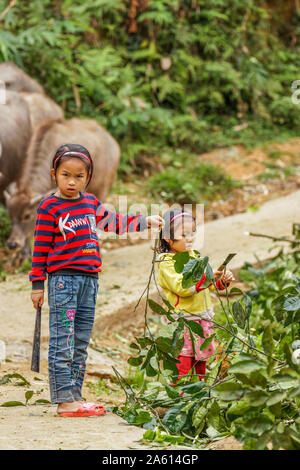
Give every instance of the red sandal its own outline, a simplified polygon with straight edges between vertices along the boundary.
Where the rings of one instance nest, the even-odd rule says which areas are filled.
[[[92,402],[83,402],[76,411],[70,412],[64,412],[58,413],[59,416],[66,417],[82,417],[97,416],[105,414],[106,412],[105,408],[102,406]]]

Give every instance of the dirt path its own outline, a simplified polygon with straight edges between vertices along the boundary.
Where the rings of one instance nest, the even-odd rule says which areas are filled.
[[[55,407],[51,405],[33,405],[34,401],[42,398],[49,399],[47,377],[48,307],[47,301],[43,308],[41,362],[41,374],[35,374],[30,371],[31,348],[34,322],[34,313],[30,299],[30,287],[27,274],[7,275],[6,281],[0,283],[0,308],[1,326],[0,339],[6,343],[6,357],[12,362],[5,362],[0,366],[1,377],[8,373],[16,372],[22,374],[30,383],[30,389],[35,391],[27,406],[9,407],[0,407],[0,420],[1,426],[0,449],[129,449],[135,447],[143,434],[142,429],[128,425],[114,414],[110,413],[103,417],[71,420],[54,417]],[[300,190],[282,198],[267,202],[255,213],[249,212],[216,220],[205,224],[204,241],[204,249],[199,249],[199,239],[195,243],[195,248],[208,255],[213,266],[222,261],[225,253],[238,252],[232,263],[231,268],[239,268],[246,261],[255,261],[254,252],[262,259],[273,254],[267,250],[272,243],[268,240],[246,236],[244,231],[250,231],[279,236],[291,234],[291,224],[299,220],[299,210]],[[104,254],[97,307],[97,317],[93,334],[96,339],[107,328],[126,327],[126,320],[135,323],[137,313],[133,308],[144,289],[150,272],[152,253],[152,243],[147,242],[143,244],[118,249]],[[98,376],[111,374],[111,365],[121,366],[117,360],[90,349],[87,372],[98,370]],[[11,383],[0,385],[0,403],[13,400],[25,401],[25,388]],[[96,399],[89,388],[84,386],[84,396],[89,401]],[[241,448],[240,444],[230,439],[230,448]]]

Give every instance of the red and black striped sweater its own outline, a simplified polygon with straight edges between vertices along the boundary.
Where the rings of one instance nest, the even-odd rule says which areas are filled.
[[[80,196],[75,199],[64,199],[51,194],[42,200],[37,209],[37,216],[34,235],[34,243],[32,259],[32,268],[29,274],[29,279],[32,283],[33,290],[43,288],[47,274],[85,274],[97,277],[102,263],[99,248],[99,242],[96,227],[106,232],[113,232],[120,235],[126,232],[142,231],[147,229],[146,218],[142,215],[131,216],[113,212],[107,208],[92,194],[85,192],[80,192]]]

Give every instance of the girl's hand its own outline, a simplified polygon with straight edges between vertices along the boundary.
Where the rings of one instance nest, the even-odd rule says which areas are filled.
[[[222,282],[225,284],[229,282],[229,283],[234,280],[235,280],[235,279],[232,272],[228,270],[227,272],[226,270],[225,274],[223,271],[223,274],[221,278]]]
[[[222,275],[224,274],[222,270],[220,271],[216,270],[218,271],[214,271],[213,274],[215,281],[216,282],[221,279]]]
[[[38,291],[39,292],[35,292],[34,289],[31,294],[31,299],[33,303],[34,308],[37,309],[38,306],[42,306],[44,302],[44,292]]]
[[[150,216],[146,217],[146,220],[148,227],[159,228],[160,226],[164,226],[164,221],[162,217],[158,215],[153,215],[155,216]]]

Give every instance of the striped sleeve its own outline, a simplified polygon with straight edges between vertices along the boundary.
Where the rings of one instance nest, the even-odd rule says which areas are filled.
[[[47,276],[46,275],[47,260],[48,254],[52,246],[52,241],[54,233],[54,228],[55,220],[53,216],[41,207],[38,207],[34,235],[34,242],[32,258],[32,268],[29,274],[29,279],[35,287],[42,287]],[[35,281],[41,281],[38,283]]]
[[[126,215],[115,212],[107,208],[97,199],[96,220],[96,224],[99,229],[108,232],[115,232],[116,234],[121,235],[126,232],[137,232],[142,231],[148,228],[147,224],[146,219],[143,215]]]

